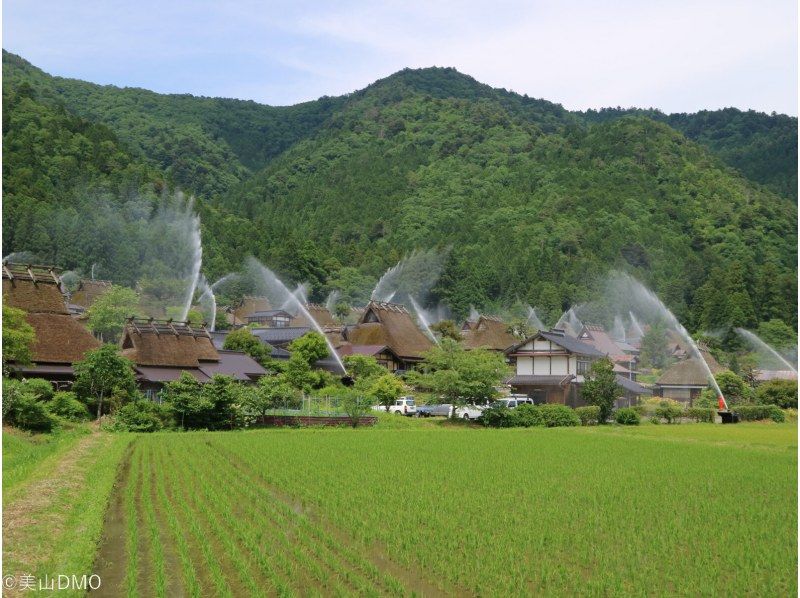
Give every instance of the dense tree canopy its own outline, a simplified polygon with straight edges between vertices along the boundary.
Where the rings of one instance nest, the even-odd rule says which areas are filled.
[[[594,284],[612,267],[630,271],[654,289],[694,332],[779,320],[796,330],[796,118],[734,110],[668,115],[650,110],[611,110],[573,114],[557,104],[492,88],[450,69],[403,70],[354,94],[287,107],[271,107],[243,101],[156,94],[142,89],[105,87],[47,75],[16,56],[3,53],[4,253],[31,251],[43,260],[84,271],[99,262],[106,278],[128,286],[161,278],[143,269],[138,249],[165,236],[145,226],[161,195],[179,188],[195,195],[203,229],[203,271],[211,281],[240,267],[247,254],[263,260],[291,283],[310,282],[313,301],[337,290],[344,305],[362,305],[380,274],[413,248],[450,248],[443,274],[430,299],[446,301],[457,319],[466,315],[470,305],[483,309],[523,300],[551,324],[566,306],[590,298]]]

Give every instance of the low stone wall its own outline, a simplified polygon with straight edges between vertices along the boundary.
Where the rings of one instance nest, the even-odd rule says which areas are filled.
[[[267,427],[284,427],[313,426],[330,427],[351,426],[352,424],[350,418],[341,416],[312,416],[278,415],[268,415],[261,418],[257,425]],[[358,426],[372,426],[376,424],[378,419],[376,416],[362,416],[359,420]]]

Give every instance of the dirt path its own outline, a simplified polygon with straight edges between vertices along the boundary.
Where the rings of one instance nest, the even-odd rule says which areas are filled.
[[[44,529],[53,543],[63,532],[63,522],[69,515],[68,509],[56,507],[70,503],[65,498],[79,493],[90,470],[86,463],[82,463],[85,457],[101,443],[107,442],[106,437],[96,431],[82,439],[58,461],[46,477],[33,481],[19,491],[13,501],[4,505],[2,518],[4,574],[17,575],[36,571],[50,555],[38,541]]]

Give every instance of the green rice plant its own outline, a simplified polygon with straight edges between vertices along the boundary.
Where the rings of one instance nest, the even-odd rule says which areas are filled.
[[[159,471],[150,464],[150,471],[155,479],[155,491],[161,508],[164,514],[181,563],[182,574],[187,593],[192,597],[201,596],[201,590],[194,565],[191,558],[189,545],[182,528],[173,510],[164,488],[163,471]],[[159,588],[159,572],[157,568],[157,588]],[[163,551],[161,558],[163,562]],[[147,451],[149,456],[151,451]]]
[[[158,514],[166,518],[164,538],[177,554],[195,555],[194,573],[211,582],[204,592],[219,593],[222,580],[247,594],[288,595],[305,594],[378,595],[450,593],[460,595],[638,595],[660,593],[679,595],[738,595],[743,588],[756,595],[796,595],[797,485],[796,427],[785,424],[742,424],[735,426],[601,426],[542,429],[473,429],[429,427],[389,430],[280,430],[210,433],[160,433],[143,438],[140,485],[152,484]],[[652,504],[660,504],[660,517],[652,518]]]
[[[164,550],[162,543],[153,500],[154,491],[153,486],[153,479],[156,475],[152,464],[151,449],[148,445],[140,449],[142,453],[141,458],[142,477],[141,494],[141,500],[144,512],[145,523],[149,539],[150,552],[154,574],[154,591],[157,597],[163,597],[167,595],[166,588],[166,572]]]
[[[130,468],[124,492],[124,505],[126,525],[126,551],[127,559],[125,583],[126,593],[131,598],[138,596],[137,579],[140,564],[138,559],[139,537],[139,523],[136,502],[137,495],[141,488],[141,476],[142,456],[141,452],[136,452],[135,456],[131,454],[130,461]]]
[[[271,516],[278,518],[283,525],[295,525],[299,526],[308,542],[319,556],[333,569],[342,573],[349,582],[356,584],[361,592],[372,589],[370,585],[365,585],[362,574],[368,578],[372,584],[379,584],[394,593],[402,593],[402,586],[390,576],[382,573],[352,550],[348,550],[341,542],[337,542],[330,534],[326,534],[320,526],[312,524],[307,517],[298,515],[293,508],[284,501],[276,500],[272,492],[264,487],[263,482],[252,472],[249,476],[249,483],[241,488],[247,495],[247,499],[255,504],[272,506]],[[244,462],[257,470],[258,462],[246,458]],[[330,552],[319,552],[324,545]],[[214,471],[223,471],[227,469],[224,465]],[[218,447],[224,452],[224,448]]]
[[[219,596],[232,596],[229,583],[226,579],[218,559],[212,550],[211,545],[204,536],[204,532],[199,523],[199,516],[191,511],[186,503],[178,493],[176,486],[168,483],[174,478],[170,474],[169,462],[164,455],[166,446],[161,444],[156,446],[156,451],[154,462],[155,468],[163,474],[159,479],[159,492],[163,491],[169,498],[170,510],[181,529],[188,529],[193,537],[194,545],[198,547],[205,561],[205,566],[209,572],[215,588],[215,593]]]
[[[201,501],[196,492],[191,492],[195,483],[195,478],[190,476],[185,468],[164,467],[171,488],[181,493],[177,499],[181,504],[187,518],[194,518],[205,523],[203,532],[217,539],[222,545],[226,555],[233,565],[239,576],[239,580],[249,596],[267,596],[265,589],[256,583],[255,575],[229,530],[223,527],[211,504]],[[170,453],[169,457],[179,458],[180,455]]]
[[[266,513],[267,519],[276,523],[281,531],[276,539],[295,557],[296,561],[302,568],[307,570],[319,583],[325,584],[330,575],[319,567],[311,552],[315,553],[324,560],[334,574],[347,573],[339,568],[337,563],[321,551],[321,547],[315,543],[302,542],[307,538],[302,525],[302,518],[295,520],[275,507],[281,503],[275,501],[272,496],[260,496],[254,493],[250,485],[236,485],[233,491],[237,496],[239,504],[243,504],[249,513],[258,513],[255,517],[263,520]],[[226,469],[224,465],[213,468],[214,475],[222,475],[216,481],[231,489],[231,481],[223,479]],[[294,528],[298,543],[292,543],[282,530]],[[353,576],[344,575],[352,582]],[[360,587],[359,590],[367,590],[367,587]]]

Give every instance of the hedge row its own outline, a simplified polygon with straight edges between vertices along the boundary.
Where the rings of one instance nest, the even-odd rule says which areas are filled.
[[[484,411],[482,419],[484,425],[491,427],[532,427],[537,426],[544,427],[581,426],[581,420],[574,409],[563,405],[546,404],[544,405],[523,405],[513,409],[498,406],[489,408]]]
[[[600,406],[585,406],[575,408],[575,412],[578,416],[582,425],[585,426],[598,425],[600,416]]]
[[[785,412],[775,405],[742,405],[734,407],[733,411],[737,413],[741,421],[748,421],[771,420],[777,422],[784,422],[786,418]]]

